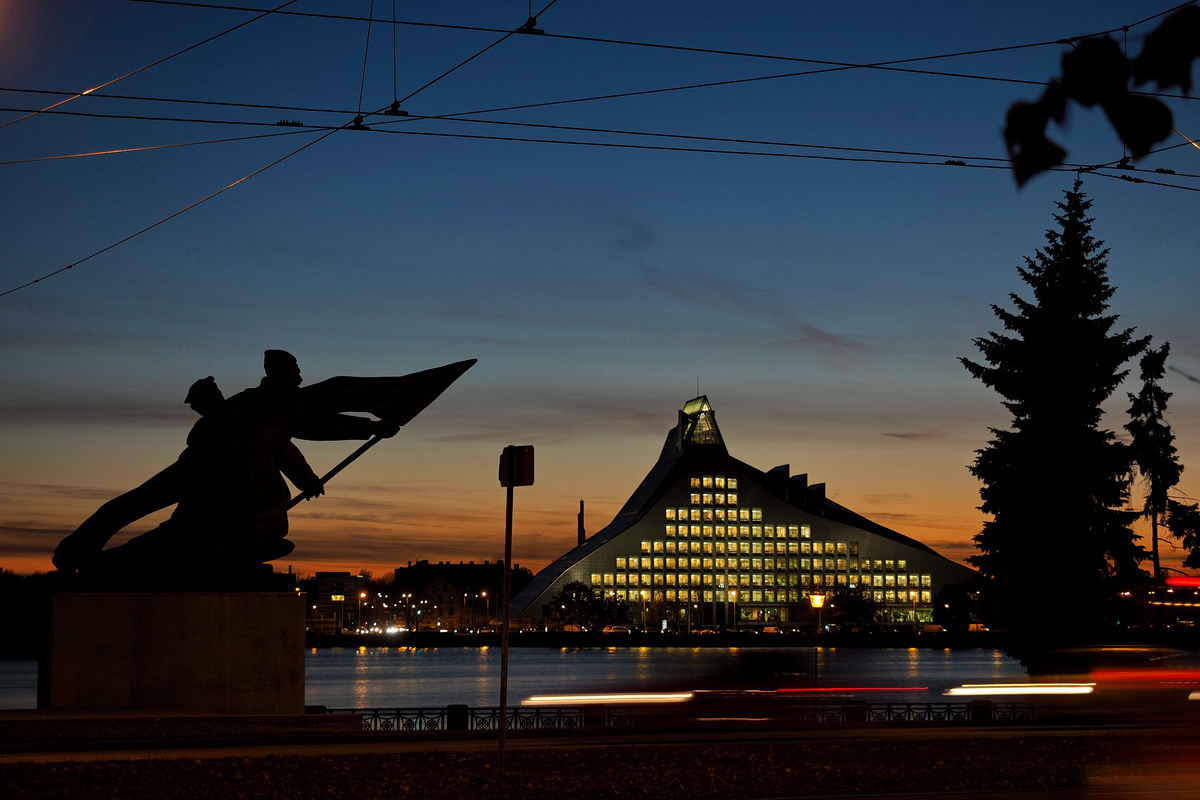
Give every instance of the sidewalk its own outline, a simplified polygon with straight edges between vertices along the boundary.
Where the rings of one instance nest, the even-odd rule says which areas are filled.
[[[0,715],[0,784],[6,787],[3,800],[73,796],[183,800],[218,797],[276,798],[385,797],[455,800],[470,796],[494,798],[691,798],[861,796],[884,793],[1005,791],[1026,793],[1074,787],[1109,798],[1124,785],[1149,787],[1164,776],[1177,776],[1176,785],[1195,786],[1200,741],[1195,730],[1115,728],[1105,730],[927,726],[763,732],[750,729],[708,732],[537,736],[514,732],[507,739],[505,776],[498,775],[496,735],[462,733],[430,735],[349,730],[346,720],[319,723],[293,718],[101,717],[19,718],[5,712]]]

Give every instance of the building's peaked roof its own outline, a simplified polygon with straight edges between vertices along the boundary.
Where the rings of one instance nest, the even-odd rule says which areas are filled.
[[[730,456],[717,425],[714,411],[706,396],[701,395],[687,402],[679,413],[679,423],[668,434],[658,460],[610,523],[584,542],[566,553],[536,575],[534,579],[512,603],[518,615],[545,592],[571,567],[637,523],[682,474],[697,467],[711,467],[716,462],[733,465],[785,502],[802,511],[858,528],[908,546],[937,555],[929,546],[872,521],[825,497],[824,484],[808,486],[807,475],[788,476],[789,467],[785,465],[764,472]]]

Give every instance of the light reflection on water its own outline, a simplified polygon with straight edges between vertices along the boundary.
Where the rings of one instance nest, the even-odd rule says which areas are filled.
[[[511,706],[532,695],[661,690],[671,688],[744,688],[748,686],[813,687],[814,655],[812,648],[611,648],[515,648],[510,651],[508,701]],[[310,649],[306,655],[306,704],[332,707],[381,708],[439,707],[459,703],[478,708],[499,705],[500,648],[411,648]],[[888,692],[885,699],[895,702],[942,700],[943,690],[966,683],[1010,682],[1027,680],[1026,673],[1016,660],[994,650],[875,649],[823,648],[814,660],[820,686],[929,687],[926,691]]]
[[[514,707],[529,695],[706,688],[743,688],[754,684],[796,688],[813,686],[814,654],[812,648],[611,648],[511,649],[508,702]],[[315,649],[306,651],[306,704],[342,708],[388,708],[443,707],[456,702],[479,708],[499,705],[500,648],[395,648]],[[822,648],[815,660],[820,686],[929,686],[928,692],[891,692],[876,699],[898,702],[941,700],[943,690],[963,684],[1025,681],[1028,677],[1019,663],[999,650],[874,649]],[[0,661],[0,709],[35,709],[37,662],[33,660]]]

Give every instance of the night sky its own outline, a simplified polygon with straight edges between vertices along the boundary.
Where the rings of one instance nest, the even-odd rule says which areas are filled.
[[[957,359],[998,323],[989,306],[1029,293],[1015,269],[1038,248],[1074,171],[1044,173],[1019,190],[1008,170],[1000,130],[1012,102],[1037,99],[1072,38],[1108,30],[1135,55],[1170,2],[1000,3],[621,2],[566,0],[531,8],[544,35],[505,34],[528,20],[528,1],[297,0],[259,19],[273,1],[247,0],[245,10],[132,0],[0,0],[0,569],[47,570],[54,546],[100,504],[172,463],[196,417],[182,402],[190,382],[212,374],[228,395],[259,382],[264,348],[291,350],[309,383],[335,375],[398,375],[472,357],[480,363],[395,438],[378,446],[291,515],[295,552],[276,568],[386,571],[414,560],[491,560],[503,555],[504,493],[495,474],[505,444],[535,445],[537,483],[517,491],[514,560],[536,570],[575,544],[578,500],[586,501],[589,534],[605,526],[652,465],[680,407],[698,391],[709,396],[732,455],[762,470],[787,463],[852,509],[961,560],[980,527],[978,486],[965,467],[1007,416],[998,396],[971,378]],[[1119,324],[1173,345],[1167,386],[1187,494],[1200,497],[1200,380],[1200,273],[1195,264],[1200,177],[1200,121],[1194,101],[1171,98],[1178,135],[1137,165],[1141,184],[1120,179],[1121,146],[1098,110],[1073,109],[1067,127],[1050,130],[1074,166],[1103,166],[1084,177],[1098,239],[1105,240]],[[319,473],[354,448],[352,443],[299,443]],[[1121,433],[1133,380],[1108,402],[1107,426]],[[408,116],[379,115],[396,100]]]

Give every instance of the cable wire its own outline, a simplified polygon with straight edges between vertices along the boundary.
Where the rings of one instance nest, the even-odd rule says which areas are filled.
[[[278,7],[265,11],[260,11],[259,15],[187,47],[130,72],[92,88],[76,94],[39,111],[35,111],[17,119],[1,124],[0,129],[10,126],[43,112],[57,107],[111,85],[159,65],[226,35],[280,10],[298,0],[287,0]]]

